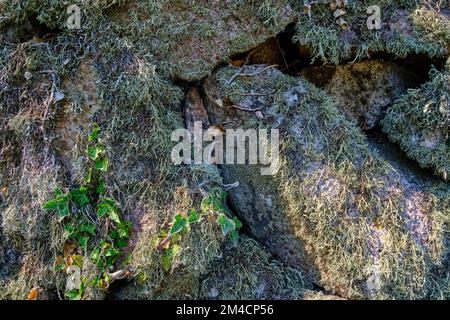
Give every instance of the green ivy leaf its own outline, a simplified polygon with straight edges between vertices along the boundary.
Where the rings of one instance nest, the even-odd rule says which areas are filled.
[[[80,236],[78,239],[78,240],[80,247],[84,249],[84,251],[87,251],[88,242],[90,238],[89,236]]]
[[[184,218],[181,214],[177,214],[175,217],[175,221],[174,221],[170,230],[170,234],[172,235],[176,234],[180,232],[185,228],[188,223],[186,218]]]
[[[54,199],[50,200],[43,205],[43,208],[50,211],[55,210],[57,209],[60,203],[61,202],[57,199]]]
[[[76,238],[77,231],[76,233],[75,228],[73,224],[71,223],[69,223],[64,226],[64,230],[66,233],[66,237],[67,239]]]
[[[66,217],[70,216],[70,212],[68,202],[69,201],[65,201],[58,207],[58,211],[57,211],[61,221],[63,219]]]
[[[102,240],[100,243],[100,247],[105,250],[106,249],[112,246],[107,242]]]
[[[120,254],[120,251],[117,249],[113,247],[111,247],[105,251],[106,263],[107,267],[109,268],[113,266],[115,262],[118,258]]]
[[[70,195],[71,195],[72,200],[81,207],[82,207],[90,203],[90,200],[88,196],[88,190],[85,186],[81,186],[79,189],[71,191]]]
[[[118,227],[118,232],[117,230],[118,236],[119,238],[123,239],[127,239],[129,236],[129,231],[130,231],[128,227],[123,225],[124,224],[120,224]]]
[[[82,295],[81,290],[75,289],[68,291],[65,293],[66,297],[70,300],[80,300],[82,299]]]
[[[91,255],[91,259],[95,264],[96,262],[96,264],[100,262],[100,257],[101,249],[97,247],[92,251]]]
[[[86,173],[84,177],[84,181],[87,185],[88,184],[92,182],[92,168],[89,168]]]
[[[58,188],[57,187],[54,191],[55,197],[58,197],[63,196],[63,192]]]
[[[171,241],[172,243],[176,243],[180,241],[181,239],[181,233],[178,233],[176,234],[171,237]]]
[[[120,254],[120,251],[113,247],[110,247],[105,253],[105,257],[115,257]]]
[[[96,188],[96,193],[100,195],[104,193],[106,189],[106,184],[104,180],[102,179],[104,178],[100,178],[99,182]]]
[[[238,229],[242,228],[243,225],[241,221],[235,216],[234,215],[233,219],[232,219],[235,225],[236,229]]]
[[[172,257],[171,253],[168,252],[168,249],[164,255],[163,255],[161,259],[162,259],[162,266],[164,271],[167,272],[169,271],[172,263]]]
[[[59,195],[57,198],[50,200],[43,205],[43,209],[50,211],[56,211],[61,220],[70,215],[69,204],[69,196],[67,195]]]
[[[115,242],[117,243],[115,243],[118,248],[124,248],[128,246],[128,242],[126,240],[120,239]]]
[[[237,231],[235,230],[234,230],[230,232],[230,239],[235,247],[238,245],[239,235]]]
[[[197,210],[193,209],[193,211],[192,209],[189,215],[188,222],[191,223],[197,222],[199,219],[199,214]]]
[[[101,279],[100,276],[96,276],[91,282],[90,285],[94,287],[98,287]]]
[[[97,123],[93,123],[93,129],[88,137],[88,141],[90,142],[96,140],[98,137],[100,133],[100,128],[98,124]]]
[[[104,159],[97,159],[95,162],[95,168],[100,171],[105,172],[108,170],[109,162],[110,161],[106,158],[102,158]]]
[[[180,252],[181,252],[181,247],[179,245],[175,244],[170,248],[172,249],[172,253],[174,256]]]
[[[54,267],[54,271],[56,272],[64,270],[66,267],[67,266],[63,263],[59,263],[61,264],[56,264]]]
[[[224,236],[225,236],[232,231],[236,229],[236,227],[234,221],[226,216],[225,214],[220,214],[217,219],[217,221],[221,229]]]
[[[202,200],[201,207],[201,211],[205,213],[209,213],[212,212],[217,213],[222,212],[226,212],[228,211],[224,203],[227,194],[223,191],[220,189],[213,189],[209,195]]]
[[[84,224],[80,225],[80,231],[91,235],[95,237],[96,233],[96,226],[95,224],[87,223],[88,224]]]
[[[73,265],[78,266],[80,268],[84,267],[83,266],[83,257],[79,255],[76,255],[72,256],[73,261]]]
[[[103,198],[99,204],[97,206],[97,216],[100,217],[106,216],[110,217],[111,213],[116,211],[115,202],[112,200],[107,198]]]
[[[96,160],[101,152],[102,150],[99,146],[93,145],[88,145],[87,149],[87,153],[88,157],[92,160]]]
[[[119,215],[116,209],[109,211],[108,216],[111,220],[112,221],[116,223],[116,224],[120,224],[121,222],[121,220]]]
[[[173,245],[166,250],[165,251],[162,257],[162,263],[163,269],[166,273],[167,272],[169,271],[172,264],[174,258],[176,254],[177,254],[181,251],[181,247],[180,246],[175,244],[176,245]]]

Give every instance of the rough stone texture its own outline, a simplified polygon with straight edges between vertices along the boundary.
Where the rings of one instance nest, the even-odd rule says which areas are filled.
[[[359,1],[349,2],[344,18],[348,24],[348,28],[343,28],[337,24],[330,6],[326,4],[317,4],[313,7],[310,18],[306,15],[300,15],[294,40],[301,46],[306,46],[314,59],[318,59],[326,63],[337,64],[353,61],[364,58],[370,58],[372,54],[379,52],[389,53],[395,56],[404,58],[411,54],[423,53],[431,57],[445,57],[448,53],[448,43],[450,39],[450,11],[447,3],[443,3],[441,8],[423,6],[423,1],[381,0],[375,5],[380,6],[381,14],[381,21],[380,30],[370,30],[367,26],[367,8],[374,4],[369,1]]]
[[[448,185],[431,179],[419,179],[415,170],[408,171],[391,152],[373,151],[359,130],[347,120],[326,92],[317,89],[301,78],[288,77],[271,67],[247,65],[252,64],[275,64],[288,74],[310,63],[310,58],[336,64],[366,58],[375,51],[390,54],[392,59],[419,53],[441,58],[448,54],[448,11],[423,7],[418,1],[378,1],[385,16],[382,32],[367,31],[365,24],[366,1],[351,1],[346,11],[347,31],[337,24],[328,4],[314,4],[309,19],[299,1],[279,0],[264,1],[116,0],[80,1],[82,30],[67,30],[66,2],[49,0],[35,1],[3,0],[0,7],[0,299],[24,299],[35,289],[39,299],[59,299],[63,295],[68,275],[53,268],[67,241],[58,217],[42,208],[57,187],[67,191],[79,186],[84,160],[85,138],[95,120],[100,126],[111,164],[106,180],[108,197],[115,198],[125,219],[133,222],[132,236],[123,254],[130,254],[126,268],[131,281],[107,289],[110,297],[134,299],[227,298],[334,298],[333,293],[346,298],[449,298],[448,249],[443,230],[448,229]],[[168,270],[163,270],[160,237],[169,228],[176,213],[198,209],[212,188],[226,188],[216,167],[205,165],[174,167],[170,159],[172,131],[189,125],[189,111],[183,123],[183,90],[186,110],[199,110],[201,118],[207,117],[200,107],[204,98],[212,123],[221,128],[234,125],[264,126],[281,129],[283,137],[282,167],[275,177],[261,177],[258,167],[241,166],[220,168],[227,183],[241,182],[240,187],[230,190],[230,201],[246,222],[244,227],[260,244],[241,235],[238,248],[231,249],[212,216],[205,216],[180,243],[180,250]],[[83,277],[92,278],[99,272],[86,253]],[[88,285],[84,299],[105,298],[106,291]],[[412,122],[407,116],[405,125],[389,136],[394,142],[397,135],[408,137]],[[363,72],[383,80],[396,69],[385,62],[387,70]],[[447,159],[436,151],[436,134],[422,143],[439,159]],[[362,115],[384,106],[385,87],[375,105],[364,106]],[[421,100],[414,114],[423,120],[422,106],[428,102]],[[350,66],[337,66],[345,78]],[[421,96],[434,91],[426,87],[417,91]],[[315,292],[313,282],[324,287],[324,292]],[[408,107],[413,99],[407,95],[402,97]],[[429,132],[434,123],[416,132]],[[409,155],[418,161],[428,157]],[[330,88],[335,97],[346,98]],[[357,100],[366,101],[366,91]],[[350,88],[359,88],[352,79]],[[235,68],[222,68],[228,62]],[[220,89],[213,88],[217,79]]]
[[[76,77],[72,79],[67,79],[64,84],[61,92],[57,91],[57,101],[62,103],[63,107],[58,116],[53,144],[59,155],[62,162],[69,171],[73,181],[82,181],[83,175],[81,164],[83,160],[82,151],[86,146],[83,142],[85,136],[89,134],[93,114],[96,112],[98,107],[96,99],[97,89],[95,81],[97,78],[92,64],[88,62],[82,62],[76,72]],[[65,95],[72,97],[72,101],[65,100]]]
[[[282,166],[279,173],[272,177],[260,176],[259,166],[243,165],[221,165],[225,183],[239,182],[239,187],[232,189],[229,194],[233,208],[246,223],[252,236],[259,240],[281,261],[306,272],[312,281],[332,292],[346,297],[385,298],[418,298],[431,294],[436,289],[428,279],[432,269],[441,265],[446,246],[441,217],[449,215],[448,194],[442,193],[449,186],[436,183],[425,183],[410,172],[406,174],[396,171],[377,151],[372,151],[358,129],[339,115],[338,108],[325,94],[302,79],[284,76],[279,71],[261,66],[249,66],[242,70],[227,68],[219,70],[216,75],[205,81],[206,105],[212,123],[227,128],[267,127],[280,129],[282,138]],[[237,110],[230,105],[237,105],[246,109],[262,108],[263,119],[259,120],[253,112]],[[265,92],[272,95],[260,95]]]
[[[243,236],[238,247],[229,249],[224,251],[224,255],[212,263],[204,278],[202,286],[202,293],[205,298],[222,300],[233,299],[242,299],[246,300],[251,299],[303,299],[306,293],[312,294],[310,285],[301,272],[284,266],[278,262],[260,245],[255,241]]]
[[[128,9],[119,16],[118,25],[129,24],[132,29],[125,32],[128,37],[139,37],[149,50],[155,54],[158,61],[157,65],[172,78],[187,80],[196,80],[208,75],[215,66],[234,54],[244,52],[256,47],[285,28],[290,23],[294,21],[294,13],[288,1],[284,0],[268,1],[207,1],[196,1],[194,5],[191,1],[181,0],[170,0],[154,6],[150,12],[145,3],[130,2]]]
[[[301,76],[324,89],[326,93],[333,97],[334,101],[346,112],[349,118],[357,123],[364,129],[372,129],[378,125],[386,110],[392,103],[409,89],[418,86],[421,80],[420,76],[405,68],[392,62],[380,60],[370,60],[353,64],[334,66],[312,67],[306,68],[300,72]]]
[[[195,122],[201,122],[204,129],[210,126],[207,112],[203,104],[199,88],[195,87],[191,87],[187,92],[184,99],[182,108],[183,112],[186,129],[193,133],[194,127]]]

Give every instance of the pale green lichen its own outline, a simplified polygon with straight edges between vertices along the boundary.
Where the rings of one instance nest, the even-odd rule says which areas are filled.
[[[55,187],[68,188],[79,182],[75,173],[84,171],[78,160],[85,145],[74,136],[70,161],[64,161],[56,142],[62,140],[56,128],[74,125],[66,114],[75,112],[83,122],[76,135],[85,136],[92,121],[96,120],[102,127],[111,161],[107,192],[118,201],[126,219],[133,219],[136,230],[129,251],[128,267],[136,277],[118,294],[116,298],[205,298],[208,293],[202,281],[207,274],[211,284],[224,275],[218,258],[222,253],[224,240],[215,224],[205,219],[181,244],[181,251],[173,262],[169,273],[162,269],[158,236],[178,211],[182,212],[198,206],[211,187],[222,185],[217,168],[209,166],[175,168],[170,161],[170,131],[184,126],[179,108],[184,91],[169,79],[199,80],[230,56],[255,47],[293,21],[291,9],[301,11],[297,1],[230,1],[225,4],[212,1],[162,0],[130,1],[74,1],[82,10],[82,30],[74,31],[66,30],[67,8],[62,2],[5,0],[0,3],[0,188],[0,264],[0,298],[25,299],[32,288],[39,288],[40,298],[56,298],[65,288],[66,275],[52,271],[54,261],[64,243],[63,233],[56,217],[42,209],[42,204],[49,199]],[[373,188],[379,190],[384,183],[380,173],[391,170],[370,153],[360,132],[341,117],[332,102],[320,91],[306,84],[308,92],[293,112],[285,102],[284,94],[299,83],[296,79],[278,75],[276,90],[272,98],[275,108],[287,118],[302,115],[305,135],[286,144],[288,151],[305,156],[310,162],[325,161],[324,174],[342,184],[336,204],[332,205],[321,195],[308,195],[316,184],[319,172],[315,171],[301,182],[295,175],[298,169],[287,162],[274,184],[281,188],[280,201],[286,205],[287,216],[301,227],[301,236],[318,258],[319,270],[324,265],[330,269],[321,273],[321,281],[331,288],[359,297],[366,294],[359,283],[352,281],[365,273],[369,220],[373,215],[391,237],[381,259],[385,286],[380,292],[380,297],[448,297],[448,273],[441,265],[442,219],[448,216],[448,208],[440,208],[445,192],[431,194],[432,237],[427,253],[403,230],[405,218],[398,215],[401,198],[379,199],[376,192],[370,197]],[[261,247],[246,238],[238,251],[227,251],[228,263],[243,263],[228,279],[240,282],[242,291],[221,290],[222,296],[233,298],[258,297],[259,279],[249,272],[261,275],[268,269],[274,282],[264,297],[300,298],[309,286],[303,274],[275,262]],[[377,33],[363,38],[358,48],[359,57],[370,51],[385,51],[401,57],[412,52],[424,52],[431,56],[442,56],[446,25],[439,15],[420,10],[412,17],[418,33],[394,37],[395,41],[387,43]],[[350,43],[339,44],[339,32],[325,7],[309,21],[300,16],[297,38],[304,37],[314,56],[334,63],[351,58]],[[240,94],[253,87],[253,83],[238,79],[227,91],[233,101],[240,102]],[[67,83],[84,80],[94,83],[94,108],[90,107],[83,90]],[[349,217],[344,205],[349,198],[362,213],[358,218]],[[91,288],[86,291],[86,298],[103,298],[105,293]],[[218,74],[228,80],[236,70],[227,68]],[[78,77],[82,64],[90,65],[86,78]],[[436,28],[430,28],[422,23],[431,17],[437,19]],[[89,277],[94,267],[87,261],[82,275]],[[389,7],[384,0],[383,5],[394,13],[399,7],[397,1]],[[356,4],[349,9],[359,13],[362,7]],[[327,152],[315,152],[318,145],[326,147]],[[255,256],[257,265],[248,264]],[[402,252],[413,253],[403,259]]]
[[[233,300],[263,299],[303,299],[305,292],[312,289],[312,285],[306,280],[306,276],[299,271],[291,268],[286,267],[273,260],[272,256],[265,251],[260,245],[253,240],[244,237],[241,239],[237,248],[226,250],[223,257],[215,261],[210,265],[202,283],[202,298],[208,299]]]
[[[448,72],[440,72],[436,70],[431,72],[431,80],[417,89],[410,90],[390,107],[386,116],[382,121],[383,129],[389,136],[391,140],[399,144],[406,153],[410,157],[416,161],[424,168],[430,167],[434,169],[436,173],[446,179],[450,178],[450,139],[448,129],[450,125],[450,76]]]
[[[306,46],[314,59],[319,59],[325,63],[339,64],[340,62],[351,61],[369,57],[372,53],[384,52],[399,58],[403,58],[410,54],[424,53],[431,57],[442,57],[447,54],[448,32],[448,19],[442,14],[424,8],[421,1],[378,1],[376,5],[381,8],[381,30],[369,30],[367,26],[367,17],[366,10],[370,5],[374,5],[373,1],[349,2],[344,18],[350,26],[348,30],[342,30],[340,26],[336,24],[334,16],[328,5],[313,5],[311,20],[306,14],[300,14],[296,29],[294,40],[300,44]],[[426,19],[427,25],[423,26]]]
[[[230,100],[232,104],[250,108],[256,104],[263,107],[264,121],[240,111],[231,112],[222,120],[246,127],[250,126],[271,127],[275,124],[281,129],[283,149],[281,171],[267,182],[257,169],[240,168],[238,174],[234,166],[223,167],[227,184],[238,180],[242,187],[231,191],[231,198],[254,234],[274,252],[280,247],[289,246],[290,256],[281,258],[308,271],[311,278],[329,291],[351,298],[411,299],[441,297],[447,292],[444,279],[448,277],[445,258],[447,250],[445,239],[450,211],[448,185],[437,183],[426,183],[410,180],[394,169],[377,152],[370,149],[365,138],[355,125],[346,120],[332,100],[321,90],[301,79],[286,76],[275,70],[252,66],[230,82],[237,70],[232,68],[220,69],[217,75],[220,97]],[[271,207],[264,204],[265,210],[254,212],[255,203],[271,198]],[[254,96],[250,93],[274,92],[271,96]],[[245,185],[250,185],[253,191],[246,193]],[[293,250],[296,242],[301,249]]]

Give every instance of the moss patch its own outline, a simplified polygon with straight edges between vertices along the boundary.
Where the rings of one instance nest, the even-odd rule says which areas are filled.
[[[253,240],[244,237],[241,239],[237,248],[224,251],[224,256],[212,263],[209,267],[206,275],[202,283],[202,297],[208,299],[230,300],[267,299],[302,299],[306,290],[311,289],[311,286],[301,272],[283,266],[277,262],[259,245]]]
[[[424,184],[395,170],[376,152],[370,149],[365,138],[354,125],[346,120],[332,100],[323,92],[302,79],[288,77],[273,69],[262,66],[250,66],[241,70],[234,68],[220,69],[206,89],[213,90],[216,81],[216,92],[209,95],[207,108],[215,122],[226,123],[226,128],[241,127],[259,127],[280,128],[282,138],[282,165],[279,173],[270,179],[260,176],[257,166],[237,169],[233,166],[222,166],[226,183],[240,182],[240,187],[230,191],[230,198],[241,218],[245,220],[253,235],[262,241],[275,255],[292,266],[302,268],[311,279],[330,291],[346,297],[385,298],[422,298],[442,294],[447,289],[436,281],[445,271],[445,257],[447,250],[445,239],[449,212],[448,184]],[[263,120],[248,112],[232,109],[225,103],[217,104],[217,98],[245,108],[262,107]],[[265,207],[263,211],[252,208]]]
[[[446,71],[441,72],[434,70],[431,74],[432,80],[417,89],[411,90],[395,102],[388,112],[386,116],[382,121],[383,129],[389,136],[391,140],[399,144],[404,151],[413,159],[417,161],[422,167],[429,168],[433,168],[436,173],[445,179],[449,179],[450,173],[450,139],[448,129],[450,125],[450,74]]]
[[[345,20],[349,23],[349,28],[344,30],[337,24],[328,4],[313,5],[311,19],[306,14],[300,14],[296,33],[294,40],[300,44],[308,47],[313,57],[327,63],[336,64],[347,61],[352,61],[370,56],[373,52],[385,52],[397,57],[403,58],[412,53],[423,53],[433,57],[443,56],[447,54],[448,38],[449,34],[448,19],[443,12],[439,13],[434,10],[423,7],[421,1],[380,1],[376,2],[366,0],[354,2],[350,1],[346,9]],[[368,30],[367,25],[367,17],[366,11],[369,6],[374,4],[379,6],[381,10],[382,23],[381,30]],[[425,25],[425,21],[434,21]]]

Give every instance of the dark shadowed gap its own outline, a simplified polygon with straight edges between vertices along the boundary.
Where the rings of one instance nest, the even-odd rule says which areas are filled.
[[[293,42],[292,39],[295,34],[295,28],[296,24],[295,22],[288,25],[284,30],[257,47],[245,52],[234,55],[230,57],[230,63],[235,66],[239,67],[245,65],[261,64],[274,65],[282,72],[291,75],[296,75],[304,68],[311,65],[312,58],[309,53],[308,49]],[[316,64],[320,64],[319,60]]]
[[[7,25],[0,29],[0,31],[7,40],[13,43],[21,43],[29,41],[35,38],[46,40],[53,37],[57,34],[63,31],[60,29],[56,29],[50,28],[44,24],[39,21],[36,15],[32,15],[25,22],[20,25]]]
[[[230,64],[237,66],[259,64],[276,65],[279,70],[286,74],[293,76],[298,76],[300,72],[309,67],[317,67],[315,77],[308,79],[319,87],[323,86],[337,65],[326,64],[321,60],[317,58],[313,59],[307,46],[301,45],[292,41],[296,31],[295,28],[296,22],[290,24],[282,31],[274,37],[269,39],[265,42],[257,47],[245,52],[234,55],[230,57]],[[411,71],[416,74],[419,79],[420,84],[429,81],[429,72],[433,67],[439,70],[443,70],[445,63],[445,59],[436,58],[432,59],[425,54],[412,54],[403,59],[397,58],[392,55],[382,52],[372,52],[368,58],[356,61],[361,62],[377,59],[392,62]],[[343,62],[339,65],[351,64],[351,60],[347,62]]]

